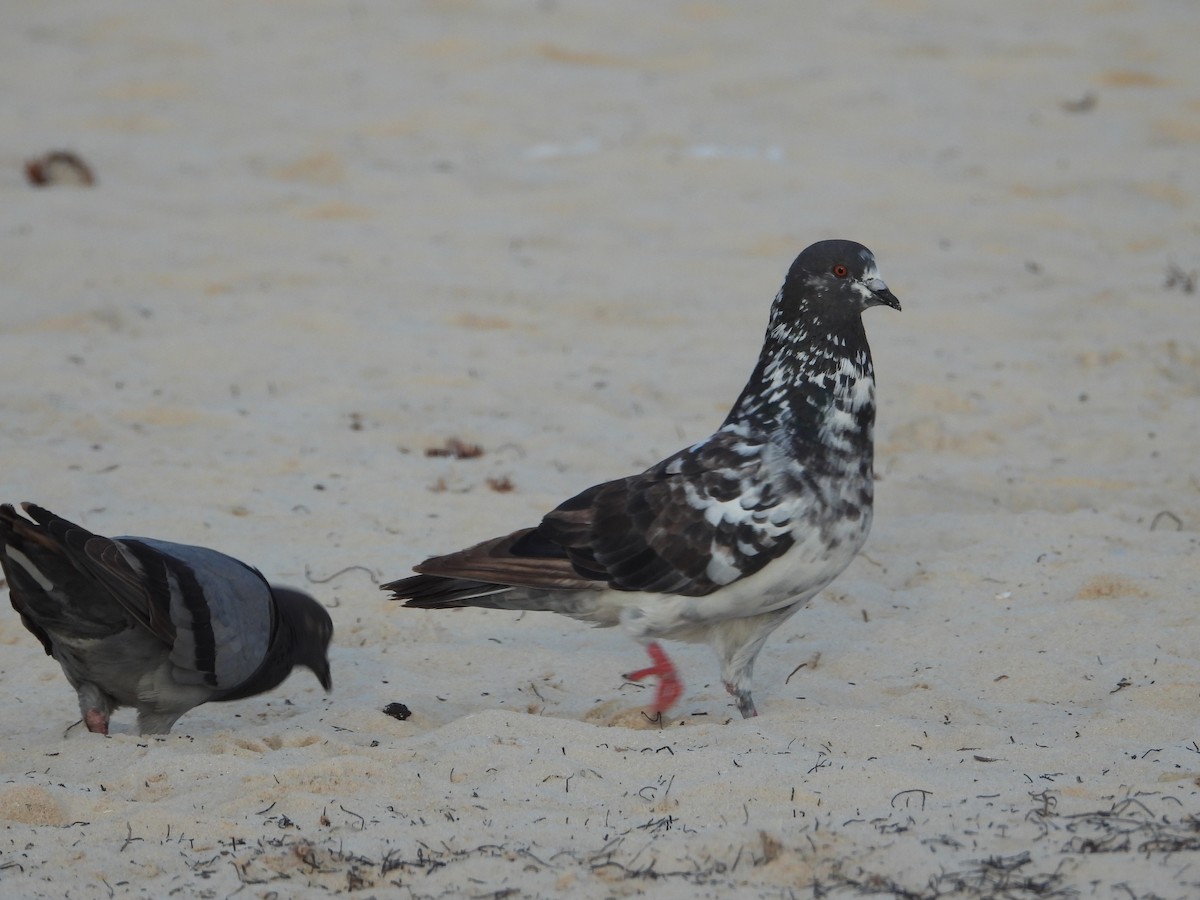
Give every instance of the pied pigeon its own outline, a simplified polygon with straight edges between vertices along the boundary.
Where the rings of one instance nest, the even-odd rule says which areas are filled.
[[[864,545],[872,519],[873,475],[874,371],[860,313],[878,304],[900,310],[900,304],[880,276],[872,253],[858,242],[830,239],[810,245],[795,259],[773,304],[761,354],[749,381],[717,432],[636,475],[596,485],[561,504],[538,524],[419,564],[415,575],[382,586],[408,607],[435,609],[468,606],[557,612],[601,626],[618,626],[647,646],[653,665],[625,676],[632,680],[658,676],[655,711],[666,711],[683,692],[678,673],[658,641],[664,639],[709,643],[720,659],[724,683],[744,718],[757,714],[751,691],[753,663],[769,634],[838,575]]]

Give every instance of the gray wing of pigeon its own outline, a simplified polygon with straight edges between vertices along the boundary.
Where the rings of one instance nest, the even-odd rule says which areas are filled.
[[[173,630],[173,642],[169,654],[176,680],[183,684],[203,685],[218,691],[234,690],[253,676],[266,657],[274,629],[274,606],[269,585],[260,573],[238,560],[215,550],[140,537],[121,537],[111,541],[142,573],[151,590],[127,590],[127,585],[118,581],[119,599],[127,609],[158,607],[149,618],[166,617]]]

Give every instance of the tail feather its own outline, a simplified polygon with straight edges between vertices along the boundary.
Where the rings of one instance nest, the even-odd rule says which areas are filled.
[[[453,608],[471,606],[497,608],[487,599],[504,593],[509,590],[509,586],[456,578],[427,575],[417,575],[383,585],[382,589],[393,592],[392,600],[406,600],[405,607],[429,609]]]
[[[419,574],[383,585],[381,589],[393,592],[393,599],[406,600],[405,607],[436,609],[468,606],[505,609],[539,609],[552,607],[530,600],[547,592],[575,591],[596,588],[596,582],[580,575],[561,548],[540,539],[536,529],[528,528],[446,555],[428,559],[414,568]]]
[[[28,630],[38,637],[48,653],[52,652],[47,630],[55,630],[85,638],[102,638],[128,627],[128,619],[103,591],[98,592],[76,556],[83,543],[94,537],[90,532],[33,504],[25,503],[22,508],[34,521],[21,517],[11,504],[0,505],[0,564],[8,581],[10,600]]]

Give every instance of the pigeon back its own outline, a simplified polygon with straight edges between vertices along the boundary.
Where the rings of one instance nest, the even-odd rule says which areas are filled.
[[[275,625],[275,607],[268,584],[259,572],[234,558],[214,550],[141,537],[121,537],[116,539],[138,558],[148,580],[156,586],[151,592],[153,602],[163,605],[175,632],[170,654],[178,682],[203,685],[218,691],[233,690],[255,674],[266,654]]]

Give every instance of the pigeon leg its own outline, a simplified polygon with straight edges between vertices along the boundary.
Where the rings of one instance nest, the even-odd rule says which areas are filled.
[[[181,714],[173,711],[156,710],[148,708],[139,708],[137,721],[139,733],[144,736],[149,735],[168,734]]]
[[[68,677],[77,691],[79,706],[83,721],[88,731],[105,735],[109,734],[109,717],[117,704],[92,682],[73,680],[68,672]]]
[[[663,712],[670,708],[682,695],[683,685],[673,664],[661,646],[656,642],[650,642],[647,646],[647,650],[653,662],[652,666],[629,673],[623,676],[626,680],[637,682],[651,676],[657,676],[659,680],[658,689],[653,706],[654,712]]]
[[[732,684],[726,681],[725,685],[727,692],[735,698],[739,711],[744,718],[754,717],[758,715],[756,708],[753,702],[750,690],[746,689],[738,689]]]
[[[109,734],[109,721],[108,716],[101,710],[93,708],[84,711],[83,719],[88,731],[105,735]]]

